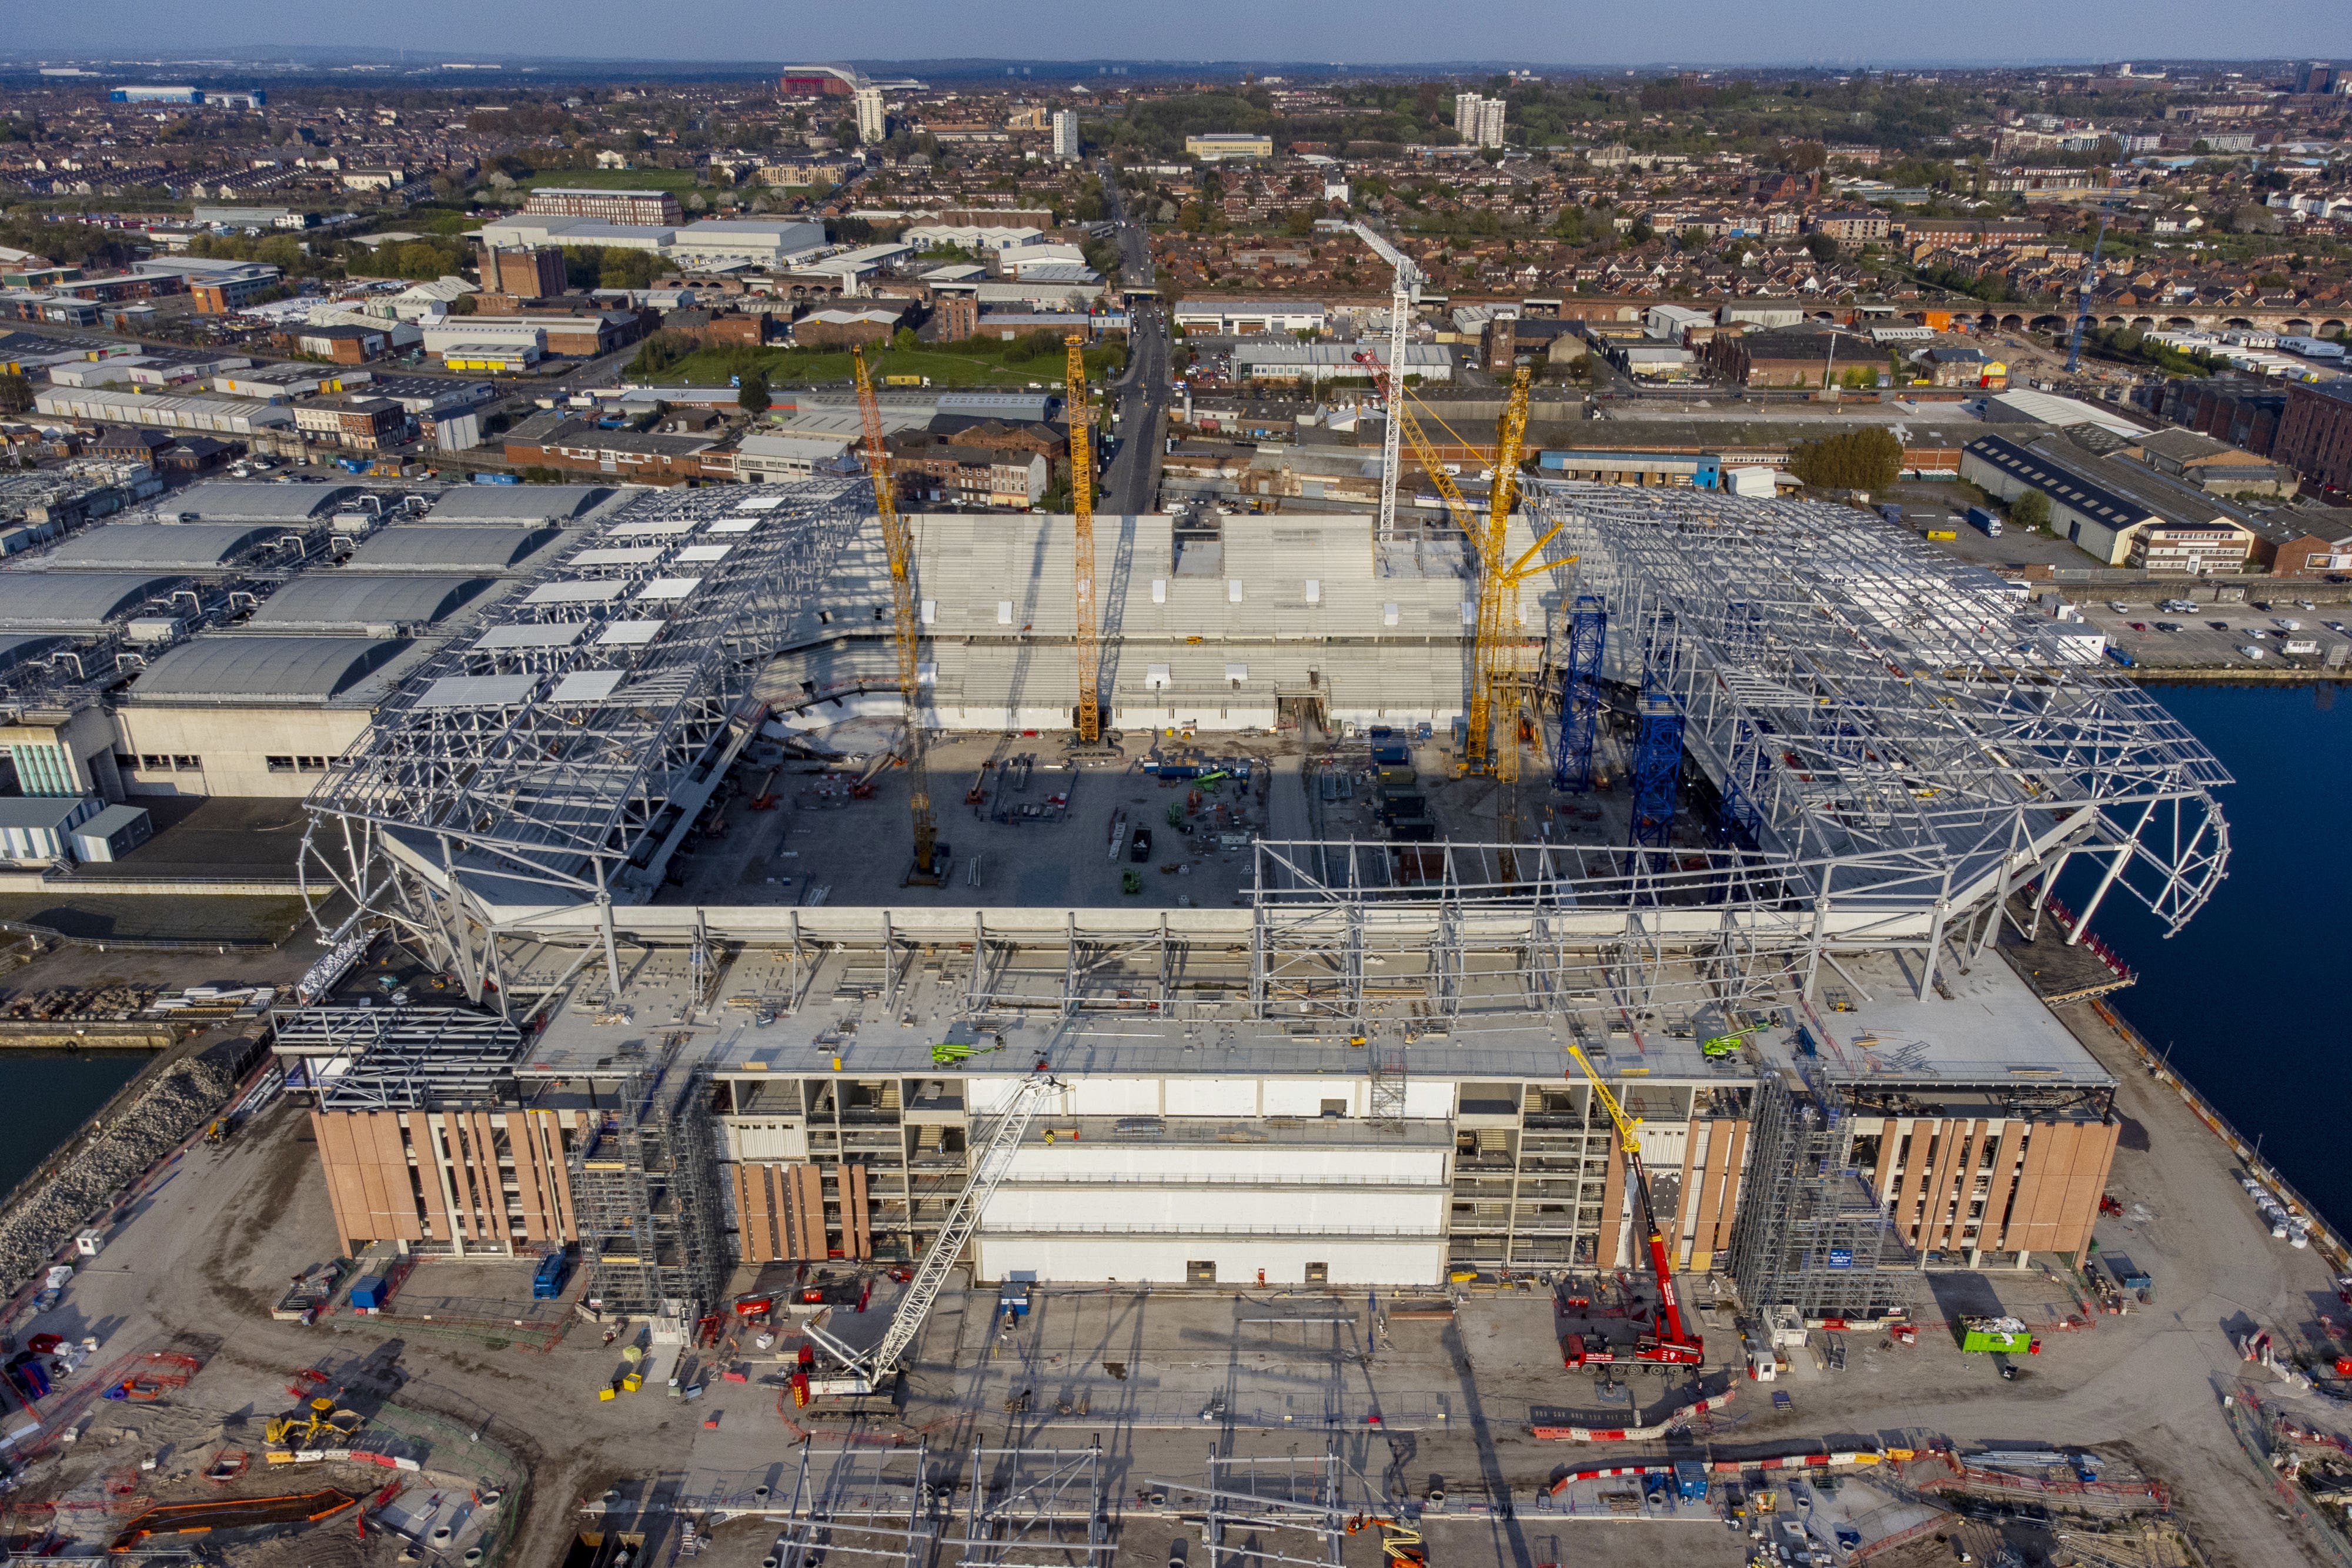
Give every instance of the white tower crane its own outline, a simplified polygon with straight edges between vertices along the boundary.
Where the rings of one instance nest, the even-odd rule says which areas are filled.
[[[1385,422],[1381,496],[1376,538],[1385,540],[1395,538],[1397,497],[1402,450],[1404,354],[1412,308],[1418,303],[1423,277],[1417,267],[1388,240],[1360,221],[1350,225],[1352,231],[1378,256],[1391,267],[1393,274],[1389,344],[1387,356],[1389,408]]]

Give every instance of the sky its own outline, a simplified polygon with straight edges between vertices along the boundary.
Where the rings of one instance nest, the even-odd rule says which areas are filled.
[[[1540,65],[1910,65],[2352,56],[2352,6],[2344,0],[2273,0],[2255,5],[2215,5],[2205,0],[1989,0],[1963,6],[1895,0],[703,0],[675,9],[635,0],[116,0],[86,7],[25,3],[5,30],[11,53],[267,48],[270,44],[408,48],[411,59],[488,54],[682,61],[889,60],[974,57],[1013,59],[1274,60],[1382,64],[1489,60]]]

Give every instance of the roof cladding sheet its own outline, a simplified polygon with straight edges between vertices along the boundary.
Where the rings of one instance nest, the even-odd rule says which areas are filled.
[[[310,574],[295,580],[265,601],[250,620],[252,625],[361,626],[388,624],[432,624],[454,613],[497,580],[487,577],[395,576],[372,577],[337,572]]]
[[[208,523],[258,522],[299,523],[321,517],[363,493],[363,487],[356,485],[273,484],[245,484],[217,481],[195,485],[177,495],[159,499],[155,509],[163,514],[195,517]]]
[[[44,559],[47,566],[118,566],[135,569],[177,568],[215,569],[284,531],[283,524],[138,524],[117,522],[105,524],[63,541]]]
[[[562,532],[554,528],[459,527],[401,524],[377,531],[352,554],[349,566],[367,570],[509,570],[528,559]]]
[[[427,516],[436,522],[499,521],[509,523],[530,521],[572,521],[589,513],[614,493],[610,486],[468,486],[450,490],[436,503]]]
[[[235,635],[202,636],[163,653],[132,683],[130,695],[140,698],[170,697],[227,699],[323,699],[339,695],[409,648],[408,640],[354,637]]]
[[[164,595],[182,580],[175,577],[139,573],[0,572],[0,625],[97,629]]]

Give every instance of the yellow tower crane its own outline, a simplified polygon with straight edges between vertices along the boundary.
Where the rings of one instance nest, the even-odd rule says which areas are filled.
[[[906,716],[907,764],[910,777],[913,860],[907,882],[937,886],[947,880],[949,848],[939,841],[929,799],[925,735],[920,714],[919,629],[915,598],[913,545],[910,530],[898,510],[878,402],[861,349],[853,349],[853,364],[866,450],[866,461],[892,581],[898,679]]]
[[[1077,681],[1076,730],[1079,744],[1091,747],[1100,742],[1098,617],[1097,612],[1093,526],[1093,475],[1090,402],[1083,355],[1084,335],[1074,333],[1066,338],[1066,398],[1076,544],[1075,584],[1075,639]]]

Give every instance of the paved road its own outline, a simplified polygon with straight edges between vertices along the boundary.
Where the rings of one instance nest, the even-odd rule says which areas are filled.
[[[1120,444],[1100,486],[1100,510],[1114,514],[1137,514],[1151,510],[1155,498],[1154,476],[1161,422],[1169,402],[1170,344],[1166,317],[1156,302],[1139,301],[1130,308],[1130,355],[1126,373],[1112,384],[1120,417],[1116,427]],[[1122,276],[1129,287],[1150,286],[1154,280],[1147,232],[1126,215],[1112,169],[1106,161],[1099,168],[1108,213],[1118,225],[1115,237],[1121,252]]]

